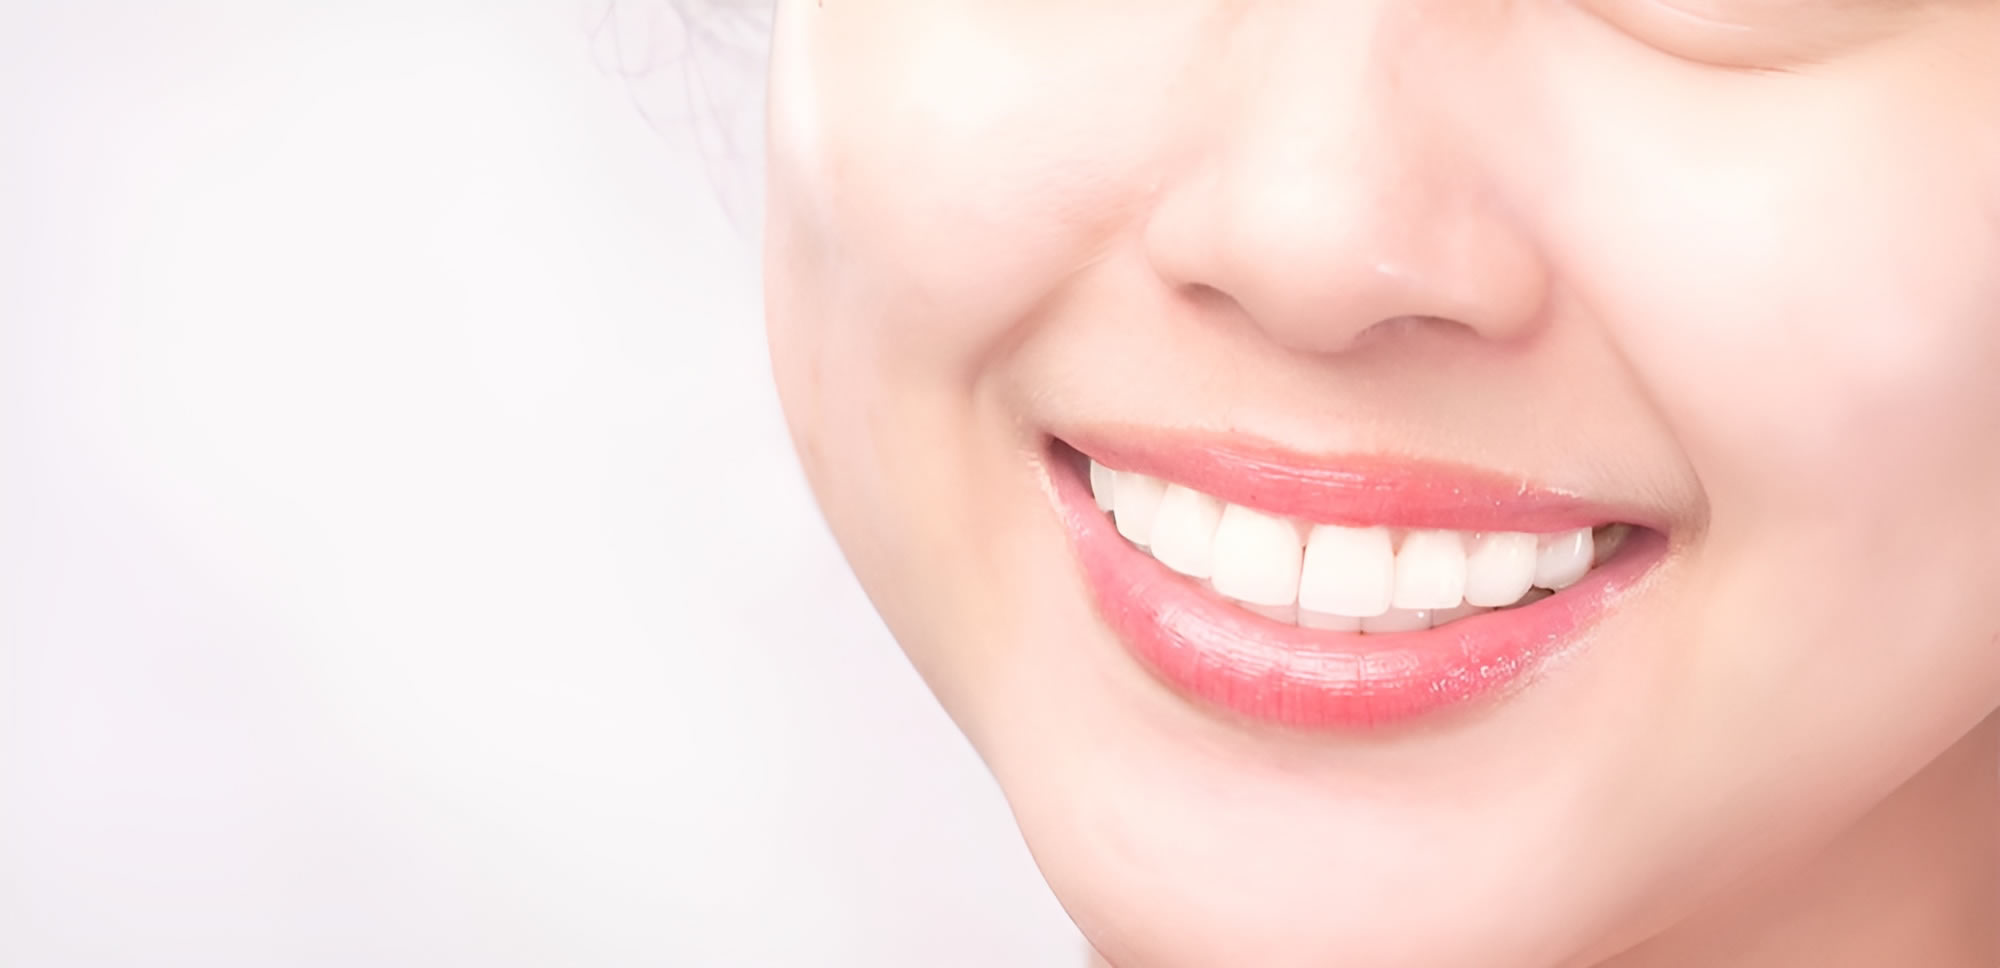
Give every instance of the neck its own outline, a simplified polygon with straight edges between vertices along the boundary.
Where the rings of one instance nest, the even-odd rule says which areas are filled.
[[[1718,968],[1872,968],[1883,965],[1924,965],[1930,968],[1984,968],[2000,960],[2000,792],[2000,714],[1995,714],[1810,860],[1774,879],[1766,879],[1711,907],[1712,914],[1693,920],[1612,961],[1617,968],[1656,968],[1696,964]]]

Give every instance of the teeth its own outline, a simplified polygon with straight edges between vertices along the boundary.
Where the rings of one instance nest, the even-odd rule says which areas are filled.
[[[1314,525],[1307,540],[1298,600],[1302,608],[1323,614],[1361,618],[1379,615],[1389,610],[1395,584],[1395,557],[1391,534],[1387,528],[1354,528],[1331,525]]]
[[[1458,532],[1418,530],[1407,533],[1395,560],[1395,583],[1392,604],[1395,608],[1409,610],[1445,609],[1454,607],[1463,601],[1467,577],[1467,564],[1462,540]]]
[[[1294,524],[1288,519],[1271,516],[1237,505],[1228,505],[1222,514],[1213,543],[1213,583],[1219,593],[1246,603],[1273,606],[1292,605],[1297,599],[1303,551]]]
[[[1114,493],[1116,472],[1092,460],[1089,465],[1089,483],[1099,509],[1106,512],[1111,512],[1115,506]]]
[[[1137,473],[1117,471],[1114,480],[1115,517],[1118,530],[1128,540],[1141,546],[1150,545],[1154,521],[1166,487],[1161,480]]]
[[[1499,607],[1515,603],[1533,587],[1537,563],[1538,540],[1535,535],[1515,532],[1494,532],[1474,536],[1466,556],[1466,579],[1464,600],[1474,606]]]
[[[1609,559],[1630,535],[1630,526],[1623,524],[1614,524],[1604,528],[1601,532],[1593,532],[1593,567]]]
[[[1591,528],[1583,528],[1567,532],[1543,536],[1540,540],[1533,584],[1537,587],[1559,590],[1575,583],[1589,570],[1593,561],[1593,536]]]
[[[1214,539],[1223,511],[1223,504],[1215,498],[1178,485],[1168,485],[1158,506],[1152,526],[1151,549],[1154,557],[1176,571],[1193,578],[1204,579],[1211,577]]]
[[[1296,605],[1287,605],[1277,606],[1248,603],[1239,603],[1245,609],[1269,619],[1284,624],[1297,624],[1299,613]]]
[[[1439,627],[1459,620],[1488,612],[1492,609],[1466,604],[1462,604],[1450,609],[1432,611],[1431,622],[1432,627]]]
[[[1318,630],[1387,634],[1437,627],[1497,609],[1526,606],[1572,585],[1612,554],[1632,530],[1621,524],[1540,535],[1516,532],[1467,533],[1423,528],[1399,534],[1387,528],[1316,524],[1270,515],[1142,474],[1110,469],[1091,461],[1088,480],[1098,506],[1113,517],[1121,536],[1147,550],[1167,567],[1272,620]]]
[[[1304,628],[1331,631],[1360,631],[1364,619],[1349,616],[1313,611],[1300,606],[1298,614],[1297,624]]]
[[[1381,615],[1360,619],[1361,632],[1377,634],[1418,631],[1430,628],[1432,624],[1432,613],[1427,610],[1416,610],[1393,608]]]

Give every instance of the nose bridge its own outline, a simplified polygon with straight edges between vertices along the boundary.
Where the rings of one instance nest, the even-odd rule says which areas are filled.
[[[1276,340],[1301,350],[1335,352],[1379,322],[1414,316],[1452,320],[1496,339],[1515,336],[1539,314],[1545,282],[1539,259],[1481,161],[1475,137],[1452,120],[1464,116],[1456,97],[1478,98],[1450,32],[1478,29],[1471,21],[1450,22],[1426,15],[1424,0],[1330,0],[1326,3],[1277,5],[1310,14],[1269,20],[1239,38],[1213,126],[1197,135],[1206,142],[1179,178],[1164,185],[1146,232],[1150,257],[1168,282],[1221,291]],[[1441,0],[1462,8],[1473,0]]]

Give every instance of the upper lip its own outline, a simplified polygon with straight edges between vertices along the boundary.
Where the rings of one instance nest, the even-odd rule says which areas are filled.
[[[1478,531],[1553,532],[1618,523],[1659,528],[1644,508],[1617,506],[1505,472],[1457,463],[1377,454],[1310,455],[1246,435],[1123,427],[1064,432],[1058,439],[1085,456],[1113,469],[1145,474],[1266,513],[1328,524]]]

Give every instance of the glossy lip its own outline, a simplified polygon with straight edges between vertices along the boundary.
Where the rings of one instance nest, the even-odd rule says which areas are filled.
[[[1259,617],[1174,572],[1125,540],[1097,504],[1079,466],[1059,452],[1048,464],[1055,501],[1097,610],[1131,654],[1152,673],[1184,696],[1252,720],[1302,729],[1361,730],[1399,725],[1502,692],[1581,643],[1585,633],[1664,559],[1667,543],[1662,532],[1636,527],[1617,551],[1574,586],[1527,606],[1478,615],[1426,631],[1374,636],[1300,628]],[[1544,531],[1632,521],[1598,512],[1576,497],[1504,483],[1494,475],[1458,468],[1374,459],[1315,465],[1264,450],[1252,461],[1237,444],[1221,451],[1198,442],[1175,449],[1165,437],[1153,437],[1146,446],[1084,450],[1110,467],[1167,469],[1160,477],[1230,500],[1274,513],[1323,521],[1474,530]]]
[[[1319,523],[1476,531],[1513,531],[1548,533],[1621,522],[1659,531],[1665,530],[1642,509],[1606,507],[1561,490],[1543,487],[1493,471],[1462,465],[1375,456],[1344,457],[1335,462],[1290,452],[1276,446],[1233,436],[1182,434],[1132,429],[1097,436],[1065,435],[1064,444],[1110,468],[1146,474],[1260,511]]]

